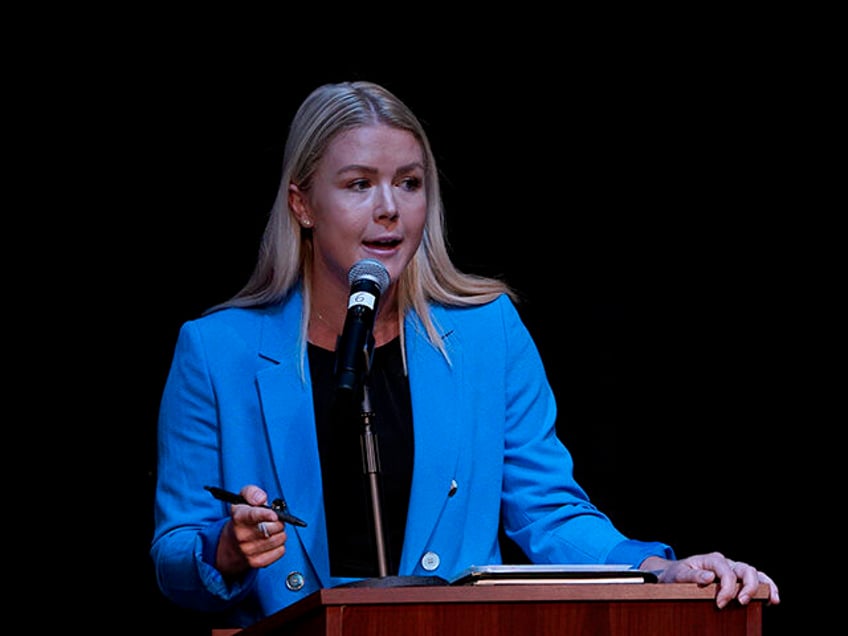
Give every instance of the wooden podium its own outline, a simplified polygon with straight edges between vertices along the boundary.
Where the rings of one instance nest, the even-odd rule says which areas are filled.
[[[762,584],[753,600],[746,607],[734,602],[720,610],[715,606],[715,584],[702,589],[695,584],[665,584],[579,583],[581,584],[441,586],[380,588],[334,588],[321,590],[249,627],[239,630],[213,630],[213,636],[474,636],[569,636],[573,635],[604,636],[634,635],[669,636],[762,636],[762,609],[768,598],[768,587]]]

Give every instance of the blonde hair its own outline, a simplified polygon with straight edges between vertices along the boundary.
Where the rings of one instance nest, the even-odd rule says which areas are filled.
[[[410,309],[414,309],[425,329],[429,342],[450,360],[428,306],[430,302],[457,307],[486,304],[504,293],[517,300],[515,293],[503,280],[461,272],[453,264],[449,255],[437,165],[426,134],[419,120],[403,102],[382,86],[365,81],[328,84],[318,87],[306,97],[293,118],[284,150],[281,180],[261,242],[256,265],[246,285],[230,299],[208,309],[205,314],[228,307],[247,307],[264,305],[281,301],[301,279],[304,299],[301,325],[301,371],[305,357],[311,294],[310,276],[313,254],[311,230],[301,229],[288,205],[288,189],[291,182],[307,190],[319,162],[333,138],[341,132],[366,125],[381,124],[410,132],[419,142],[424,153],[427,209],[422,241],[415,255],[397,282],[401,344],[405,354],[403,320]]]

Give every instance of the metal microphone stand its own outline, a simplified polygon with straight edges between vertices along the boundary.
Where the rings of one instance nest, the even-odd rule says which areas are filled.
[[[360,439],[364,474],[368,477],[377,556],[378,578],[370,578],[343,584],[342,587],[391,587],[414,586],[447,585],[447,580],[437,576],[388,576],[388,570],[382,514],[382,501],[380,489],[380,462],[377,436],[372,427],[374,412],[371,404],[369,383],[371,368],[373,340],[369,338],[369,343],[362,349],[365,357],[364,376],[361,384],[362,394],[360,417],[363,424]]]
[[[388,570],[382,516],[381,497],[379,479],[380,471],[379,452],[376,435],[372,427],[372,420],[374,413],[371,406],[368,378],[370,368],[366,367],[366,377],[363,382],[362,391],[361,422],[362,420],[361,447],[364,474],[368,478],[377,554],[378,576],[383,577],[388,576]]]

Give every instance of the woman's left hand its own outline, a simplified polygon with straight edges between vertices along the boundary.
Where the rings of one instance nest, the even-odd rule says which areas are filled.
[[[778,587],[769,576],[746,563],[729,559],[719,552],[713,552],[708,554],[694,555],[680,560],[669,560],[658,557],[649,557],[640,565],[640,569],[656,572],[660,583],[696,583],[703,586],[713,583],[718,579],[718,588],[716,596],[716,604],[721,609],[735,598],[743,605],[748,604],[760,585],[766,583],[769,587],[769,605],[780,603]]]

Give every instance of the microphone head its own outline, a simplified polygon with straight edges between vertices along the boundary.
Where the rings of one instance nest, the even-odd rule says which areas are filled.
[[[390,284],[390,276],[387,269],[379,260],[373,259],[362,259],[356,263],[350,268],[348,276],[351,286],[356,282],[365,279],[372,280],[378,287],[382,295]]]

